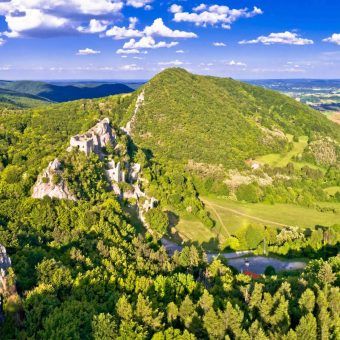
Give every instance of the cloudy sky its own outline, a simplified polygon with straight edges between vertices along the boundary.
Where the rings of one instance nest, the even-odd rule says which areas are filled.
[[[195,73],[225,76],[242,79],[277,78],[340,78],[340,0],[229,0],[199,1],[184,0],[170,1],[142,0],[0,0],[0,79],[147,79],[163,69],[172,66],[183,67]]]

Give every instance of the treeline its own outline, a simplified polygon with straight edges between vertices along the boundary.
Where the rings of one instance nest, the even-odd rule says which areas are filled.
[[[252,224],[239,229],[235,234],[228,238],[222,243],[221,247],[223,251],[253,250],[258,255],[270,253],[290,257],[324,258],[326,259],[331,256],[336,256],[339,250],[340,238],[340,224],[335,224],[329,227],[317,226],[312,229],[307,228],[305,229],[297,227],[277,227]]]
[[[214,227],[214,222],[207,211],[205,210],[203,202],[199,198],[198,193],[195,187],[192,179],[190,175],[184,172],[183,167],[169,162],[166,166],[154,162],[150,167],[144,170],[143,175],[148,182],[146,187],[148,192],[159,199],[165,210],[167,208],[179,213],[186,211],[195,216],[202,221],[203,224],[210,228]]]
[[[324,172],[320,170],[305,166],[300,169],[295,168],[293,163],[289,163],[286,167],[278,167],[272,168],[267,166],[257,172],[258,176],[264,173],[273,178],[273,182],[269,185],[265,185],[261,186],[255,181],[249,184],[242,184],[236,190],[236,196],[239,201],[243,201],[251,203],[265,202],[270,204],[281,203],[287,203],[296,204],[304,206],[317,206],[317,202],[340,202],[340,192],[336,192],[333,196],[328,194],[322,189],[333,186],[340,186],[340,170],[335,166],[331,166]]]
[[[130,338],[147,339],[166,339],[170,338],[187,339],[270,339],[274,338],[291,339],[336,339],[339,335],[339,258],[335,257],[327,261],[317,260],[309,263],[304,273],[296,275],[262,277],[256,282],[246,275],[233,273],[219,258],[208,264],[201,249],[190,246],[170,258],[162,247],[148,235],[144,238],[138,234],[114,197],[108,194],[95,204],[84,201],[75,202],[69,201],[23,199],[19,202],[14,200],[1,201],[1,223],[0,242],[6,246],[12,259],[18,289],[22,299],[14,304],[12,300],[6,300],[4,305],[6,321],[0,330],[3,339],[21,338],[124,339]],[[25,315],[23,320],[17,315]]]

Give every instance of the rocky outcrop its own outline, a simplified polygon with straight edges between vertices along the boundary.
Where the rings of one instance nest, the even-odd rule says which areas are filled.
[[[106,163],[105,175],[111,186],[111,190],[121,199],[131,199],[135,201],[137,211],[142,222],[146,225],[145,217],[145,213],[156,206],[158,201],[154,197],[150,197],[142,190],[141,165],[137,163],[132,163],[121,161],[116,162],[113,157],[109,155],[109,159]],[[112,129],[108,118],[105,118],[84,134],[73,136],[70,141],[69,151],[76,149],[88,155],[94,153],[103,159],[105,155],[102,148],[111,142],[117,155],[120,153],[117,150],[116,135]],[[42,198],[46,196],[53,198],[61,199],[76,200],[76,197],[70,192],[64,179],[62,166],[59,160],[55,158],[48,166],[38,178],[36,183],[33,188],[32,198]],[[144,91],[138,96],[134,115],[136,115],[139,108],[142,104],[144,100]],[[124,131],[128,134],[131,132],[131,124],[134,118],[132,119]]]
[[[113,181],[118,183],[121,182],[125,182],[125,171],[122,170],[120,161],[117,163],[113,160],[112,160],[107,163],[107,165],[108,169],[104,171],[108,180],[112,182]]]
[[[7,270],[11,265],[11,260],[9,256],[7,255],[6,248],[2,245],[0,243],[0,269],[3,270]]]
[[[132,132],[133,124],[135,123],[137,114],[139,109],[144,102],[145,97],[144,94],[145,93],[144,90],[138,95],[133,115],[130,121],[128,121],[125,127],[121,127],[121,130],[125,132],[126,134],[130,136]]]
[[[72,200],[76,200],[75,196],[70,192],[65,181],[62,177],[63,170],[60,162],[57,158],[52,162],[50,162],[48,166],[38,178],[33,188],[33,193],[31,197],[41,199],[47,196],[51,198],[64,199]]]
[[[11,260],[9,256],[7,255],[6,248],[2,245],[0,243],[0,296],[1,294],[3,295],[7,290],[7,283],[6,276],[8,268],[12,267],[11,266]]]
[[[70,146],[68,150],[75,148],[83,152],[88,156],[93,152],[100,156],[103,154],[102,149],[104,147],[110,142],[114,143],[115,139],[115,135],[110,125],[110,119],[106,118],[99,122],[92,128],[85,133],[81,134],[71,137],[70,142]]]
[[[137,207],[140,220],[141,220],[146,227],[149,227],[146,220],[145,215],[149,210],[154,208],[157,206],[158,202],[158,201],[156,198],[152,197],[147,197],[142,204],[140,201]],[[150,228],[147,229],[150,231]]]

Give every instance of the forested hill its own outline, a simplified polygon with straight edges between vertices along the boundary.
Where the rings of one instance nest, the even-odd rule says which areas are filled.
[[[340,128],[330,122],[318,112],[281,94],[227,78],[219,78],[193,75],[182,69],[172,68],[164,71],[156,76],[144,86],[145,96],[144,104],[139,111],[134,127],[134,137],[138,144],[167,159],[173,159],[185,162],[190,159],[199,162],[213,164],[222,164],[228,167],[240,166],[245,159],[252,158],[257,155],[283,151],[287,146],[287,140],[284,134],[288,133],[295,136],[310,135],[317,132],[338,139]]]
[[[154,233],[142,232],[135,213],[136,201],[134,197],[121,199],[110,189],[106,174],[108,157],[123,164],[139,163],[142,167],[141,184],[147,193],[157,198],[160,206],[150,210],[150,228],[170,230],[170,221],[185,213],[193,221],[203,221],[210,232],[215,227],[199,197],[191,176],[169,162],[161,164],[161,151],[175,159],[195,158],[214,162],[234,152],[238,160],[248,154],[247,147],[253,152],[280,148],[280,142],[271,142],[262,149],[257,137],[263,138],[263,126],[275,125],[284,130],[298,133],[316,129],[336,139],[337,129],[314,112],[283,97],[229,80],[193,76],[181,70],[169,70],[156,77],[144,88],[145,98],[142,106],[142,89],[136,93],[43,106],[27,110],[0,110],[0,244],[5,247],[12,263],[5,276],[6,284],[0,286],[2,298],[0,312],[0,339],[82,339],[86,340],[115,339],[191,340],[198,339],[339,339],[339,257],[330,257],[337,248],[337,229],[323,227],[313,230],[285,230],[277,234],[273,227],[240,229],[240,241],[235,237],[228,238],[229,245],[249,240],[262,248],[262,238],[274,249],[282,251],[289,256],[293,254],[307,254],[312,258],[325,257],[310,261],[303,272],[275,273],[269,265],[266,275],[253,277],[233,271],[221,256],[208,263],[208,258],[199,244],[189,242],[181,251],[169,256]],[[109,118],[116,133],[117,145],[108,145],[103,151],[107,157],[101,158],[76,151],[66,152],[70,137],[89,130],[103,117]],[[39,176],[42,183],[56,185],[64,183],[77,194],[78,200],[40,199],[31,198],[33,188]],[[271,95],[279,104],[299,110],[269,111],[266,99],[250,91]],[[41,177],[47,165],[57,158],[61,161],[62,170],[51,177]],[[291,181],[281,187],[288,188],[290,196],[314,198]],[[307,187],[312,189],[327,177],[317,176],[309,169],[304,175]],[[133,110],[137,113],[131,123],[134,128],[131,139],[118,129],[133,116]],[[135,137],[160,156],[154,159],[135,142]],[[265,121],[262,117],[271,117],[270,112],[288,113],[283,124],[276,116]],[[290,121],[295,114],[295,121],[301,120],[301,130]],[[124,182],[120,187],[127,191],[132,187]],[[140,109],[135,111],[137,95],[140,100]],[[146,133],[142,135],[143,123]]]
[[[62,102],[80,99],[89,99],[124,93],[129,93],[133,91],[133,89],[126,85],[118,83],[114,84],[103,84],[88,86],[80,86],[70,85],[64,86],[34,81],[0,81],[0,90],[9,90],[15,93],[21,93],[38,97],[42,100],[52,102]]]
[[[10,109],[19,108],[28,108],[38,106],[43,104],[47,102],[46,101],[38,97],[33,95],[5,89],[0,88],[0,108],[6,108]]]

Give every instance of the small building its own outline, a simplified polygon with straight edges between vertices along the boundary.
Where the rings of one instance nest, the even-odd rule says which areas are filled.
[[[250,167],[252,170],[256,170],[260,168],[261,166],[262,165],[258,162],[252,159],[249,159],[245,161],[246,165]]]

